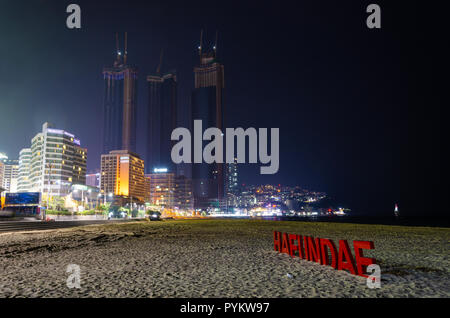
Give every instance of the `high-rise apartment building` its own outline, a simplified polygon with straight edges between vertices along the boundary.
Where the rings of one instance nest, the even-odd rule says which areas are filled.
[[[191,180],[182,176],[178,176],[173,172],[169,172],[165,169],[155,169],[154,173],[146,175],[147,180],[148,178],[150,203],[170,209],[176,209],[188,211],[193,209],[193,197]]]
[[[200,64],[194,68],[195,80],[195,88],[192,94],[191,107],[192,105],[192,122],[195,120],[202,120],[203,127],[216,127],[223,131],[223,114],[224,92],[224,66],[216,59],[217,47],[217,42],[212,51],[206,52],[203,49],[202,33],[199,48]],[[221,205],[224,198],[224,164],[203,164],[192,164],[192,177],[194,197],[194,204],[196,209],[204,209],[213,205],[216,206]],[[204,141],[203,148],[208,143]]]
[[[149,95],[147,129],[147,137],[148,139],[146,153],[146,173],[152,173],[154,168],[163,167],[167,168],[171,172],[175,172],[176,166],[171,159],[171,150],[174,143],[171,139],[172,132],[177,126],[177,80],[175,72],[170,72],[163,75],[159,74],[160,65],[156,74],[147,77]]]
[[[0,187],[4,189],[4,191],[11,192],[17,192],[18,180],[18,173],[19,161],[10,159],[4,154],[0,154]]]
[[[1,186],[5,191],[10,192],[17,192],[18,181],[18,177],[19,161],[17,160],[6,160],[4,161],[3,162],[3,178]]]
[[[43,197],[50,196],[66,196],[70,191],[72,184],[85,184],[87,153],[87,149],[80,146],[80,140],[76,138],[73,134],[64,130],[51,128],[50,123],[45,123],[42,128],[42,132],[38,133],[32,140],[31,148],[31,157],[24,159],[30,155],[28,149],[21,150],[24,161],[21,169],[23,172],[29,169],[29,191],[42,193]],[[26,167],[26,160],[29,160],[29,168]]]
[[[100,172],[96,172],[94,173],[90,173],[86,175],[86,185],[91,187],[100,188],[101,180],[101,174]]]
[[[101,156],[101,191],[106,194],[111,193],[118,196],[125,196],[139,199],[143,202],[145,195],[144,165],[144,161],[136,154],[126,150],[117,150]]]
[[[227,169],[226,178],[226,186],[227,194],[229,193],[236,194],[238,191],[238,167],[237,158],[235,158],[233,163],[227,163],[226,165]]]
[[[31,157],[32,153],[30,148],[25,148],[20,151],[19,156],[19,165],[18,186],[17,191],[20,192],[25,192],[29,191],[31,187],[30,178],[31,171],[30,168]]]
[[[123,53],[119,50],[119,42],[116,34],[116,60],[113,67],[108,67],[103,69],[104,85],[103,112],[103,153],[108,153],[109,151],[122,149],[134,152],[136,147],[136,122],[137,100],[137,68],[127,65],[127,35],[125,32],[125,49]]]
[[[0,193],[4,191],[5,191],[5,190],[2,185],[3,185],[3,181],[4,169],[4,165],[2,161],[0,161]]]

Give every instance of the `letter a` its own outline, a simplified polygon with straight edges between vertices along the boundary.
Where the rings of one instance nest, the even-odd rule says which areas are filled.
[[[381,9],[379,5],[375,4],[370,4],[367,8],[366,13],[371,13],[366,20],[367,26],[370,29],[376,28],[379,29],[381,28]]]
[[[81,27],[81,9],[79,5],[75,4],[71,4],[67,7],[66,11],[67,13],[71,13],[68,17],[66,21],[66,24],[69,29],[73,29],[75,28],[80,29]]]

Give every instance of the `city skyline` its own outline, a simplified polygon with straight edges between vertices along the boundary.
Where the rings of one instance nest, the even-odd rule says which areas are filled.
[[[138,91],[138,114],[145,114],[146,101],[145,78],[158,63],[161,48],[165,49],[166,65],[177,70],[179,106],[181,110],[178,116],[182,126],[189,112],[190,91],[194,88],[192,71],[198,57],[197,50],[199,30],[205,29],[205,47],[213,48],[215,33],[219,29],[218,53],[227,68],[226,107],[227,127],[281,127],[281,157],[280,172],[274,176],[259,176],[256,164],[240,168],[240,177],[245,183],[262,184],[271,183],[296,184],[323,191],[365,212],[390,211],[395,201],[411,210],[422,210],[433,203],[423,198],[433,195],[428,184],[437,182],[436,171],[430,177],[424,167],[431,164],[437,135],[433,130],[413,131],[419,122],[429,128],[435,126],[431,113],[423,114],[410,107],[426,101],[425,95],[416,89],[416,81],[425,78],[428,71],[420,64],[416,70],[408,68],[417,59],[427,59],[427,52],[414,42],[423,40],[424,32],[414,33],[386,17],[386,25],[402,35],[397,37],[380,32],[371,34],[357,16],[360,8],[354,8],[349,4],[320,6],[305,4],[298,13],[302,17],[295,22],[281,15],[275,4],[272,11],[266,7],[257,8],[260,17],[253,17],[247,22],[238,14],[231,24],[231,8],[223,4],[219,14],[206,6],[191,15],[195,22],[189,23],[183,19],[181,7],[169,11],[170,4],[162,9],[136,3],[120,22],[105,22],[101,9],[85,17],[82,30],[72,32],[66,29],[59,13],[67,4],[30,4],[40,15],[27,16],[20,4],[6,4],[13,14],[1,21],[7,25],[14,25],[14,13],[25,15],[14,34],[4,34],[7,40],[19,49],[16,55],[10,48],[0,54],[2,61],[9,61],[3,69],[6,75],[0,86],[5,112],[11,116],[8,120],[0,119],[1,150],[16,159],[34,133],[46,120],[75,133],[89,150],[88,170],[99,168],[99,159],[102,152],[100,134],[102,86],[101,70],[112,63],[115,32],[129,31],[129,60],[139,67]],[[101,0],[95,4],[80,0],[83,10],[89,13],[102,6]],[[331,19],[326,23],[311,19],[319,9]],[[343,11],[355,12],[354,17],[344,22],[338,18]],[[137,152],[144,156],[145,138],[138,138]],[[145,123],[138,118],[138,136],[145,135]],[[57,34],[63,43],[60,48],[49,45]],[[46,88],[35,79],[45,72],[47,76]],[[113,17],[121,17],[119,4],[112,9]],[[386,4],[385,9],[400,12],[395,5]],[[164,24],[168,16],[173,17],[175,25]],[[243,12],[251,12],[251,4],[243,4]],[[43,67],[38,61],[42,60],[53,62]],[[36,69],[30,76],[25,76],[30,68]],[[40,26],[33,32],[31,26],[36,23]],[[150,11],[152,19],[143,18]],[[272,16],[275,22],[267,22]],[[15,138],[3,138],[12,134]]]

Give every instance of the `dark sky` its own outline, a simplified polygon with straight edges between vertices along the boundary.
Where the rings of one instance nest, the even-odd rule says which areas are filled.
[[[163,70],[176,69],[178,74],[180,119],[186,118],[193,84],[193,67],[198,61],[197,49],[200,29],[205,29],[205,45],[213,45],[215,32],[219,31],[218,56],[225,66],[225,118],[227,127],[280,127],[280,171],[274,176],[259,176],[259,165],[241,167],[241,181],[248,184],[270,183],[305,186],[310,189],[326,192],[358,213],[375,213],[391,212],[396,201],[408,213],[430,213],[439,209],[436,199],[441,160],[439,154],[441,118],[436,97],[429,93],[433,77],[433,47],[421,16],[423,10],[414,1],[269,1],[124,1],[38,0],[20,1],[0,0],[0,152],[6,152],[10,158],[17,157],[21,148],[28,147],[31,139],[40,129],[43,122],[48,121],[79,136],[83,146],[88,147],[88,170],[99,168],[101,139],[102,67],[111,65],[114,58],[115,32],[129,31],[129,63],[139,67],[139,97],[138,152],[143,154],[145,145],[145,121],[147,92],[144,77],[156,69],[161,47],[165,50]],[[382,7],[382,30],[369,30],[366,26],[366,6],[374,2]],[[82,30],[66,29],[66,6],[71,3],[80,4],[82,11]]]

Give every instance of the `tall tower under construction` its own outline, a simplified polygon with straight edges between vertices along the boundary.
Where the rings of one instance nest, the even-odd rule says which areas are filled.
[[[103,154],[106,154],[113,150],[126,150],[136,152],[136,121],[137,99],[137,68],[127,64],[127,33],[125,33],[125,43],[123,52],[120,50],[118,33],[116,36],[116,58],[112,67],[107,67],[103,69],[104,85],[103,112]]]
[[[163,54],[161,50],[161,56],[159,65],[154,74],[147,76],[148,89],[149,95],[148,105],[147,136],[148,139],[145,159],[146,165],[146,174],[153,173],[154,168],[165,168],[171,173],[176,171],[176,166],[171,159],[171,150],[174,143],[171,139],[172,132],[177,126],[177,77],[175,71],[165,73],[161,73]]]
[[[194,68],[195,82],[195,87],[192,93],[192,98],[191,102],[192,110],[192,122],[195,120],[202,120],[203,127],[207,128],[212,127],[216,127],[223,131],[224,77],[224,66],[217,59],[217,33],[215,43],[211,50],[205,50],[203,46],[203,30],[200,37],[199,54],[200,59],[199,64]],[[220,207],[224,200],[224,164],[208,164],[204,163],[198,164],[194,163],[192,166],[192,176],[194,200],[194,207],[197,209],[203,209],[214,206]]]

